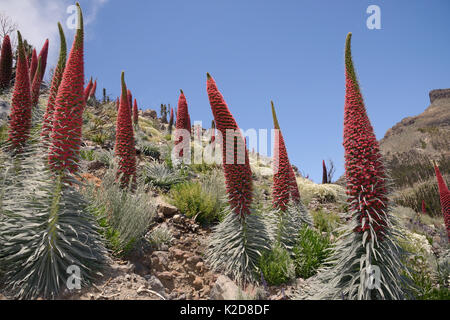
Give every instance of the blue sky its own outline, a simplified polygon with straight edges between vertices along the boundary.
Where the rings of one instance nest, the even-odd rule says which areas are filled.
[[[344,75],[344,45],[347,32],[353,32],[353,54],[368,112],[378,138],[382,138],[387,129],[405,117],[421,113],[429,104],[428,93],[432,88],[450,88],[450,0],[405,1],[347,0],[343,1],[206,0],[196,1],[102,0],[86,29],[86,78],[92,76],[98,79],[98,93],[104,86],[114,98],[120,91],[120,72],[124,70],[128,86],[136,97],[141,108],[159,109],[161,102],[176,106],[180,87],[186,95],[192,120],[202,120],[205,127],[209,127],[212,116],[206,92],[206,72],[210,72],[215,79],[241,129],[256,128],[273,128],[269,100],[274,100],[283,134],[285,138],[291,162],[315,181],[321,181],[321,160],[331,158],[337,166],[336,179],[344,172],[342,133],[345,80]],[[367,7],[373,4],[381,7],[381,30],[370,30],[366,27]],[[81,0],[86,15],[93,9],[91,1]]]

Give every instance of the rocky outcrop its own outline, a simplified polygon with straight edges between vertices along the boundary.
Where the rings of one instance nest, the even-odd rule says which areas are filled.
[[[450,101],[450,89],[436,89],[429,92],[430,102],[433,103],[435,101],[439,99],[449,99]]]

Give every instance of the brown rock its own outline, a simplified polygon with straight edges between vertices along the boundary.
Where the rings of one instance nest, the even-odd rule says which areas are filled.
[[[158,204],[158,211],[162,213],[165,216],[163,217],[169,218],[175,215],[175,214],[179,212],[178,208],[175,207],[175,206],[165,203],[162,202]]]
[[[201,278],[200,277],[196,277],[192,284],[195,289],[199,290],[203,288],[203,282]]]
[[[195,266],[196,270],[200,272],[203,270],[204,264],[203,262],[198,262]]]
[[[154,270],[159,271],[163,271],[167,269],[169,262],[169,253],[164,251],[156,251],[152,253],[151,260],[151,265]]]

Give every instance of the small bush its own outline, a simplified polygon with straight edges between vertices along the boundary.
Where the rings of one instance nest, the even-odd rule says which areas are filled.
[[[297,244],[293,247],[295,270],[296,275],[305,279],[314,275],[327,257],[330,255],[329,247],[330,249],[330,243],[327,237],[323,237],[320,233],[306,226],[300,230]]]
[[[143,173],[141,177],[142,182],[151,184],[151,185],[166,191],[170,189],[174,185],[178,184],[185,179],[176,171],[167,166],[165,163],[160,163],[155,161],[145,165],[143,169]]]
[[[173,237],[172,233],[168,227],[166,227],[168,226],[164,224],[157,227],[150,232],[148,233],[146,237],[150,244],[158,250],[160,250],[164,244],[165,245],[170,246],[173,241]]]
[[[299,177],[297,180],[299,191],[302,196],[302,200],[306,205],[313,199],[315,199],[322,203],[337,202],[345,202],[347,197],[346,198],[345,188],[339,185],[335,184],[317,184],[308,179],[303,178]]]
[[[102,187],[95,189],[94,185],[84,191],[91,197],[91,210],[97,218],[103,230],[104,235],[108,241],[110,249],[118,256],[124,255],[130,251],[134,246],[145,234],[150,223],[156,212],[156,207],[153,203],[152,195],[145,193],[145,186],[139,184],[134,192],[127,189],[121,188],[120,183],[116,178],[117,169],[114,167],[107,171],[103,179]]]
[[[273,249],[267,252],[263,253],[260,259],[260,269],[265,281],[270,285],[278,285],[286,283],[293,279],[295,276],[295,271],[294,264],[287,250],[276,245]]]
[[[187,182],[174,186],[168,195],[171,199],[170,202],[178,208],[183,213],[188,217],[192,218],[194,217],[199,222],[203,224],[207,224],[218,220],[221,210],[222,205],[216,194],[204,190],[199,182]]]
[[[406,275],[411,281],[415,289],[416,298],[422,300],[438,300],[442,299],[447,300],[450,298],[450,292],[448,287],[449,273],[450,271],[448,263],[448,258],[443,257],[442,261],[436,260],[429,242],[425,236],[403,229],[402,233],[404,237],[399,239],[399,245],[409,254],[404,257],[402,261],[409,271]]]
[[[87,161],[91,161],[95,160],[95,154],[94,150],[82,149],[80,151],[80,157],[85,160]]]
[[[330,212],[325,212],[324,210],[318,209],[320,210],[312,211],[311,213],[314,221],[314,225],[320,232],[324,232],[331,233],[337,228],[340,222],[340,218],[336,213]]]

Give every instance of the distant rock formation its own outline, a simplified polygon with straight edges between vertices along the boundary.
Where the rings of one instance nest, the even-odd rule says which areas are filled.
[[[430,102],[433,103],[435,101],[439,99],[449,99],[450,101],[450,89],[436,89],[429,92]]]

